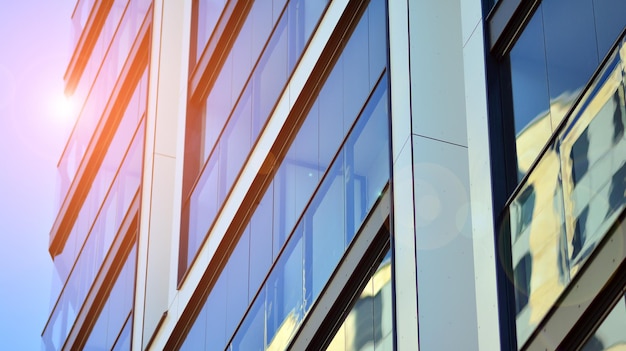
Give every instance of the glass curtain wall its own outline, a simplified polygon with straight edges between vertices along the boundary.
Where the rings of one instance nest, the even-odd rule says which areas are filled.
[[[191,327],[182,345],[181,350],[213,350],[229,348],[245,350],[281,349],[287,346],[320,293],[369,212],[387,185],[389,177],[389,143],[388,86],[386,74],[386,12],[385,1],[371,2],[359,21],[319,93],[281,163],[273,171],[274,177],[259,202]]]
[[[330,351],[393,350],[392,320],[393,316],[392,295],[392,287],[391,256],[390,251],[382,261],[362,292],[341,326],[326,349]]]
[[[512,278],[515,288],[516,326],[518,343],[521,347],[582,268],[626,206],[626,140],[623,135],[626,122],[625,78],[626,54],[623,34],[626,21],[623,16],[591,17],[611,8],[615,11],[626,3],[585,1],[563,2],[563,13],[557,11],[557,1],[542,2],[511,53],[514,104],[516,123],[524,107],[515,107],[515,103],[529,102],[526,108],[543,100],[543,122],[536,120],[528,123],[522,136],[518,134],[517,145],[527,136],[530,144],[545,149],[532,155],[534,166],[523,179],[504,210],[504,230],[510,237],[512,248]],[[570,51],[570,56],[580,51],[594,54],[588,59],[567,57],[566,51],[550,54],[549,44],[555,45],[556,39],[549,39],[549,35],[556,35],[555,23],[573,22],[569,26],[580,30],[576,17],[586,15],[593,25],[587,24],[591,33],[559,32],[563,38],[559,45]],[[556,71],[557,57],[563,62],[569,60],[572,67],[565,65]],[[541,54],[532,59],[540,59],[538,64],[532,65],[529,55],[536,55],[538,49]],[[531,84],[542,84],[544,88],[518,83],[525,79]],[[596,11],[588,13],[579,9],[588,7]],[[555,91],[559,91],[559,98],[551,98]],[[537,129],[542,122],[547,128]],[[573,69],[576,74],[570,75],[568,69]],[[531,75],[525,78],[521,72],[526,72]],[[600,63],[598,54],[605,58]],[[536,74],[530,74],[531,65]],[[564,13],[572,17],[563,19]],[[585,36],[590,38],[588,43],[584,40]]]
[[[190,101],[187,119],[188,125],[186,139],[185,171],[183,189],[183,208],[181,224],[180,271],[182,276],[193,260],[201,244],[205,239],[220,209],[224,203],[285,86],[303,50],[326,7],[327,1],[275,0],[254,2],[212,86],[208,87],[201,83],[197,89],[207,89],[208,93],[200,102]],[[188,179],[195,179],[192,186],[188,186]],[[198,26],[207,25],[199,21]],[[198,8],[203,8],[202,1]]]
[[[626,12],[626,2],[619,0],[543,0],[513,47],[508,57],[510,64],[512,103],[511,114],[515,125],[518,174],[518,182],[526,175],[540,152],[560,123],[620,34],[626,22],[622,14]]]
[[[143,149],[145,136],[143,117],[145,112],[147,95],[147,68],[137,85],[105,156],[82,207],[62,253],[54,257],[58,272],[65,273],[66,277],[43,334],[44,343],[48,349],[59,349],[69,334],[97,277],[101,273],[101,267],[115,241],[121,240],[123,235],[118,233],[134,198],[138,192],[141,182]]]

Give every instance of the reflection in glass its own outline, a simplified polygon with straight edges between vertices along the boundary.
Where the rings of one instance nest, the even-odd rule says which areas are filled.
[[[511,51],[510,56],[513,113],[515,129],[518,171],[518,180],[522,179],[546,142],[551,134],[550,111],[545,50],[543,43],[543,19],[540,5]]]
[[[624,47],[623,43],[611,54],[595,79],[566,118],[564,126],[554,140],[550,143],[533,170],[524,181],[506,209],[510,224],[506,229],[511,237],[512,247],[513,281],[515,286],[517,338],[519,346],[523,344],[584,264],[626,206],[626,139],[624,131],[626,124],[625,74],[623,58]]]
[[[250,152],[278,99],[314,27],[325,9],[327,1],[319,1],[306,6],[295,0],[286,3],[276,0],[273,5],[268,1],[255,1],[239,32],[214,84],[209,90],[204,106],[190,106],[188,120],[195,128],[188,128],[186,150],[192,150],[185,155],[185,184],[190,184],[199,172],[209,172],[216,167],[197,168],[197,164],[219,163],[218,188],[208,191],[217,192],[217,208],[222,207]],[[191,194],[185,194],[183,208],[191,214],[185,214],[181,228],[181,243],[190,243],[181,247],[181,274],[199,250],[197,244],[204,239],[217,214],[207,213],[198,204],[196,192],[207,191],[201,187],[191,189],[191,185],[185,185],[191,190]],[[267,19],[272,5],[287,6],[287,10],[271,16],[272,22]],[[193,224],[196,213],[204,213],[201,226]],[[282,219],[274,223],[274,232],[284,224],[294,224]],[[284,242],[287,228],[279,234],[278,246]],[[258,37],[264,32],[269,36],[269,30],[275,24],[271,37]],[[282,191],[286,184],[280,184],[276,189]],[[203,174],[199,174],[200,179],[208,178]],[[203,181],[197,184],[204,186]]]
[[[255,203],[249,224],[242,223],[243,232],[219,277],[211,290],[195,324],[191,328],[182,349],[282,349],[288,344],[360,226],[386,186],[389,178],[389,147],[387,78],[385,72],[386,45],[384,6],[373,6],[383,12],[364,11],[365,24],[358,27],[362,43],[382,45],[365,51],[357,49],[365,55],[374,52],[378,59],[375,65],[359,65],[360,72],[350,73],[365,78],[366,93],[352,97],[360,100],[344,102],[344,65],[341,56],[311,107],[279,164],[262,172],[275,172],[263,196]],[[288,44],[286,49],[289,66],[295,62],[291,45],[295,42],[297,57],[317,19],[307,14],[309,10],[321,15],[326,2],[293,1],[288,3],[288,25],[285,29]],[[244,93],[252,96],[251,140],[255,140],[267,117],[259,115],[262,89],[255,91],[258,71],[272,66],[261,58]],[[199,206],[191,217],[210,225],[213,220]],[[194,191],[201,193],[205,183],[203,174]],[[373,25],[383,31],[382,38],[369,32]],[[344,103],[350,103],[352,115],[344,117]],[[218,148],[224,147],[228,132],[216,142]],[[219,161],[219,168],[227,167],[231,159],[227,157]],[[278,44],[282,39],[280,32],[274,32]],[[345,154],[350,154],[350,165],[345,162]],[[284,88],[274,79],[267,82]],[[238,107],[246,103],[245,99],[238,102]],[[253,146],[245,144],[246,153]],[[220,182],[225,173],[220,171]],[[202,239],[207,233],[198,233]],[[303,29],[293,29],[303,24]],[[283,30],[279,23],[277,30]]]
[[[542,2],[545,35],[544,39],[545,43],[547,71],[550,94],[550,104],[552,127],[556,128],[599,64],[592,1],[588,0],[547,0]]]
[[[391,260],[390,253],[388,253],[372,276],[337,333],[326,349],[330,351],[393,350],[392,321],[392,315],[391,268]]]
[[[624,28],[624,17],[620,15],[626,11],[626,2],[618,0],[545,0],[540,4],[509,54],[510,71],[511,75],[512,111],[515,128],[518,170],[518,181],[523,178],[541,150],[580,94],[594,72]]]

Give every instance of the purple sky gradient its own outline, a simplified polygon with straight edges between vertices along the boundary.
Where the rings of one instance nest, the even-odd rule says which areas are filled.
[[[56,165],[73,124],[73,119],[63,115],[59,110],[63,95],[63,77],[70,54],[71,44],[71,14],[76,0],[0,0],[0,251],[0,349],[13,350],[37,350],[41,348],[40,335],[47,319],[51,301],[50,288],[53,269],[51,259],[47,252],[49,233],[58,203]]]

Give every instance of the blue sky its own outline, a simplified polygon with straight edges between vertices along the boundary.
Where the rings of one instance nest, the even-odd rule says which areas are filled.
[[[70,53],[70,18],[76,0],[0,0],[0,165],[0,282],[0,348],[8,350],[37,350],[41,348],[40,335],[47,319],[51,300],[50,287],[53,269],[51,259],[47,252],[47,245],[57,203],[56,165],[73,124],[73,118],[63,111],[63,77]]]

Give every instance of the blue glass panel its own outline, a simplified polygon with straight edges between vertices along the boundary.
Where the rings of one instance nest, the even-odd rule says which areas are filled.
[[[253,77],[254,85],[253,91],[254,93],[255,115],[259,116],[254,119],[265,120],[274,106],[277,98],[282,90],[287,79],[287,60],[288,38],[286,20],[284,16],[277,25],[265,51],[256,68]]]
[[[626,1],[620,0],[593,0],[593,8],[595,20],[596,36],[597,36],[599,56],[601,60],[605,56],[624,28],[626,24],[626,21],[624,15],[626,12]]]
[[[239,330],[235,336],[232,345],[232,350],[251,351],[260,351],[264,350],[265,322],[265,292],[263,289],[256,301],[252,306],[249,311]]]
[[[227,277],[227,285],[228,293],[227,297],[226,326],[226,334],[231,335],[241,320],[248,306],[248,284],[250,247],[249,246],[249,231],[245,230],[230,257],[226,265],[225,270]]]
[[[275,174],[273,184],[274,201],[273,206],[273,254],[275,258],[280,251],[295,223],[295,212],[293,211],[295,195],[290,186],[293,186],[293,182],[287,179],[289,175],[287,164],[283,163]]]
[[[318,117],[317,104],[314,104],[306,119],[300,129],[296,137],[284,162],[288,163],[289,167],[293,168],[295,188],[295,207],[296,215],[300,214],[312,195],[319,181],[320,174],[318,136],[319,136],[318,125]]]
[[[126,259],[124,265],[115,282],[92,330],[85,345],[85,349],[89,350],[94,349],[104,349],[108,350],[112,348],[119,335],[123,332],[124,327],[132,310],[132,305],[134,298],[134,291],[136,252],[136,249],[134,246]]]
[[[548,80],[550,95],[552,125],[556,127],[589,79],[599,63],[598,56],[593,14],[593,7],[590,0],[546,0],[542,2],[544,22]]]
[[[223,9],[226,2],[225,0],[198,0],[198,17],[197,40],[196,44],[197,48],[197,53],[196,60],[199,58],[210,37]]]
[[[267,307],[266,320],[267,332],[266,339],[269,347],[277,349],[283,349],[290,338],[295,332],[298,325],[302,318],[304,312],[303,307],[303,268],[302,245],[302,231],[300,227],[294,231],[293,236],[285,248],[281,258],[276,264],[267,282]]]
[[[273,189],[271,185],[258,205],[251,219],[250,226],[250,260],[250,276],[249,281],[250,289],[249,296],[252,298],[260,286],[272,263],[272,239],[273,205]]]
[[[207,317],[208,310],[206,304],[197,316],[191,329],[188,333],[183,344],[180,349],[180,351],[187,351],[206,350]]]
[[[385,68],[387,59],[386,30],[386,10],[385,1],[373,1],[368,5],[367,14],[369,21],[368,36],[369,56],[369,78],[370,84],[369,88],[372,89],[378,80],[380,74]]]
[[[205,335],[206,339],[206,350],[216,350],[223,349],[226,343],[226,302],[228,297],[227,292],[227,274],[221,274],[212,289],[210,294],[207,299],[205,306],[207,313],[206,331]]]
[[[230,56],[233,60],[232,87],[231,86],[232,91],[233,101],[238,97],[244,86],[252,69],[253,62],[257,56],[252,56],[253,21],[246,19],[231,50]],[[251,11],[255,11],[257,6],[252,7]],[[255,2],[255,5],[260,3],[264,2]]]
[[[546,58],[545,53],[543,24],[541,7],[539,7],[528,24],[509,55],[510,59],[513,109],[516,138],[518,170],[518,180],[524,176],[551,134],[550,103],[548,88],[548,78],[546,68]]]
[[[327,174],[325,179],[314,199],[305,216],[306,259],[307,285],[307,302],[313,302],[318,296],[345,250],[345,185],[343,157],[343,153],[340,153],[332,167]]]
[[[228,123],[220,142],[220,184],[218,196],[218,203],[223,203],[235,180],[243,166],[251,147],[251,110],[250,93],[246,91]]]
[[[188,255],[188,266],[194,257],[193,253],[197,252],[213,221],[217,213],[218,207],[217,197],[218,193],[218,185],[219,165],[216,158],[211,158],[206,166],[190,199],[190,210],[188,242],[188,252],[193,254]]]
[[[368,33],[368,27],[369,21],[367,16],[363,16],[359,22],[345,48],[342,54],[343,68],[343,97],[344,133],[351,127],[354,120],[357,117],[370,90],[369,86]]]
[[[343,56],[338,59],[335,66],[326,81],[318,96],[319,108],[319,130],[324,132],[319,132],[319,163],[323,170],[325,171],[338,149],[344,136],[343,127],[344,110],[343,105]]]
[[[211,91],[207,98],[205,107],[204,127],[203,125],[204,134],[203,151],[201,155],[201,160],[206,160],[215,144],[222,129],[231,111],[233,104],[231,100],[232,80],[232,68],[233,62],[231,56],[225,63],[213,86]]]
[[[387,80],[383,78],[373,94],[364,111],[353,131],[347,146],[346,157],[347,168],[351,173],[347,182],[348,210],[347,215],[352,216],[353,230],[347,230],[348,242],[358,229],[375,202],[376,202],[389,178],[389,162],[389,152],[388,147],[389,143],[387,93]]]
[[[133,318],[132,312],[127,319],[123,329],[115,343],[114,347],[113,347],[112,351],[131,351],[131,334]]]
[[[272,18],[272,1],[255,1],[251,10],[250,17],[251,15],[252,35],[252,53],[253,61],[256,61],[256,59],[265,45],[272,29],[273,25],[277,19]]]

